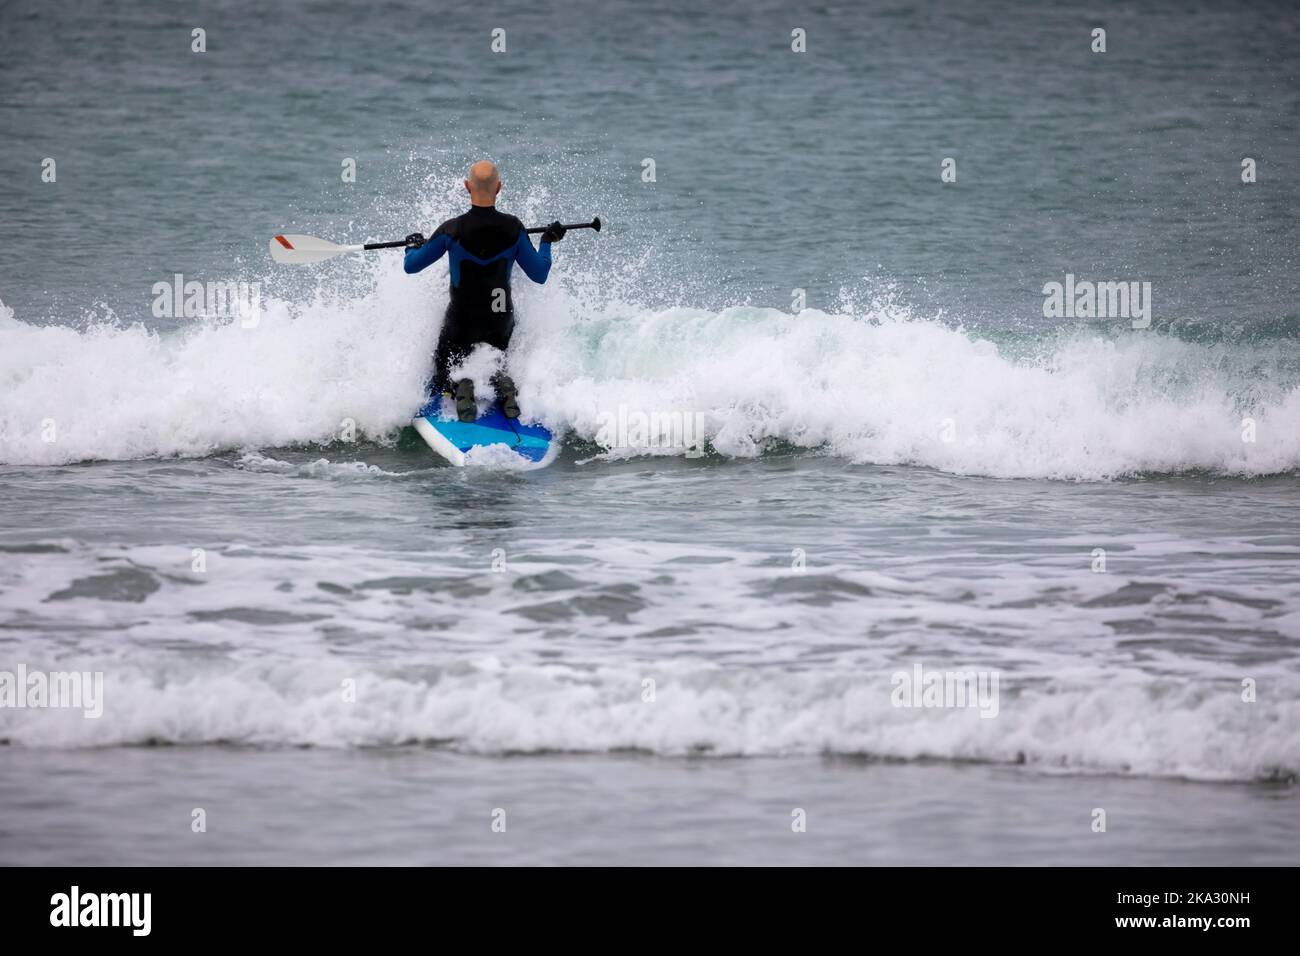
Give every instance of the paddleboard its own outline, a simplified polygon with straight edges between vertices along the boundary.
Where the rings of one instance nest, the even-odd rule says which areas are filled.
[[[433,450],[455,467],[463,467],[471,451],[493,445],[502,445],[526,462],[541,462],[551,449],[554,437],[549,430],[538,424],[527,424],[515,419],[507,419],[495,403],[487,412],[472,422],[462,422],[455,416],[453,403],[439,395],[431,398],[412,420],[413,427]]]

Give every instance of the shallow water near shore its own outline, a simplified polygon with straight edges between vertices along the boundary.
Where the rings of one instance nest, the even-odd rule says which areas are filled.
[[[540,472],[501,473],[430,467],[427,452],[356,448],[365,465],[285,452],[191,461],[100,464],[60,470],[8,468],[1,609],[8,653],[34,667],[63,663],[106,674],[106,720],[30,710],[1,712],[3,735],[21,745],[76,746],[153,741],[348,746],[453,738],[467,751],[646,749],[667,754],[861,753],[904,758],[971,758],[1210,780],[1282,779],[1296,774],[1296,606],[1300,599],[1294,482],[1183,477],[1112,483],[1007,482],[790,454],[753,461],[560,462]],[[915,666],[998,673],[1002,700],[996,715],[900,708],[891,700],[891,675]],[[359,684],[355,706],[335,699],[342,679]],[[1261,686],[1258,701],[1242,703],[1242,678]],[[647,678],[660,689],[653,704],[641,700]]]
[[[0,857],[6,864],[127,865],[1016,865],[1295,865],[1296,801],[1287,788],[1263,785],[1205,785],[1108,777],[1052,777],[981,765],[889,764],[810,758],[692,760],[630,755],[551,755],[487,760],[421,749],[353,751],[244,751],[228,748],[145,748],[120,751],[107,768],[101,756],[82,752],[0,751],[0,801],[22,811],[24,826],[4,832]],[[192,809],[204,809],[207,832],[192,832]],[[1107,810],[1105,833],[1092,831],[1093,811]],[[792,829],[801,810],[804,830]]]

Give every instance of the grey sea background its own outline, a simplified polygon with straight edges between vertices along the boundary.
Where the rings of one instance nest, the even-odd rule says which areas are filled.
[[[0,706],[0,864],[1296,864],[1300,858],[1300,15],[1291,3],[793,3],[177,4],[8,1],[0,19],[0,670],[102,672],[104,712]],[[533,224],[603,217],[604,231],[566,236],[545,287],[515,277],[518,328],[510,359],[526,413],[565,434],[557,460],[525,471],[488,456],[463,470],[443,466],[411,430],[446,297],[445,265],[406,277],[394,251],[302,268],[273,265],[266,242],[281,231],[352,242],[393,240],[462,212],[464,167],[486,156],[503,168],[502,208]],[[1151,283],[1151,319],[1045,317],[1043,287],[1075,279]],[[895,706],[896,675],[916,669],[997,675],[996,709]],[[257,282],[260,318],[155,315],[155,283]],[[607,423],[648,412],[700,416],[708,448],[610,448]]]

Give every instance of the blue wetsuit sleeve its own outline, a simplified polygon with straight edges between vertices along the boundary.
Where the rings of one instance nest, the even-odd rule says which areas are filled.
[[[521,229],[515,248],[515,261],[519,263],[526,275],[535,282],[541,284],[546,281],[552,264],[550,243],[542,242],[540,252],[534,248],[526,232]]]
[[[438,261],[448,249],[450,240],[448,235],[444,233],[436,235],[422,246],[406,250],[404,261],[404,271],[409,274],[417,273]]]

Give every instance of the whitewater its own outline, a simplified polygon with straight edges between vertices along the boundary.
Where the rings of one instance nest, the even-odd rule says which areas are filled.
[[[938,320],[917,318],[896,304],[847,314],[741,306],[712,311],[684,305],[659,309],[585,300],[580,276],[541,289],[521,288],[519,326],[510,361],[522,391],[525,413],[580,444],[596,441],[602,418],[629,409],[701,415],[709,449],[728,458],[752,458],[782,444],[863,464],[911,464],[969,476],[1087,480],[1193,472],[1253,476],[1295,473],[1300,467],[1300,356],[1286,339],[1242,344],[1191,342],[1149,331],[1058,330],[1027,347],[1024,336],[996,340]],[[229,450],[328,445],[346,434],[392,443],[420,403],[445,292],[439,280],[411,281],[392,258],[371,265],[367,293],[319,287],[301,300],[267,297],[255,328],[230,319],[198,320],[189,328],[159,332],[142,323],[89,316],[77,326],[28,324],[0,305],[0,463],[56,466],[83,461],[205,456]],[[604,448],[614,454],[682,454],[682,448]]]

